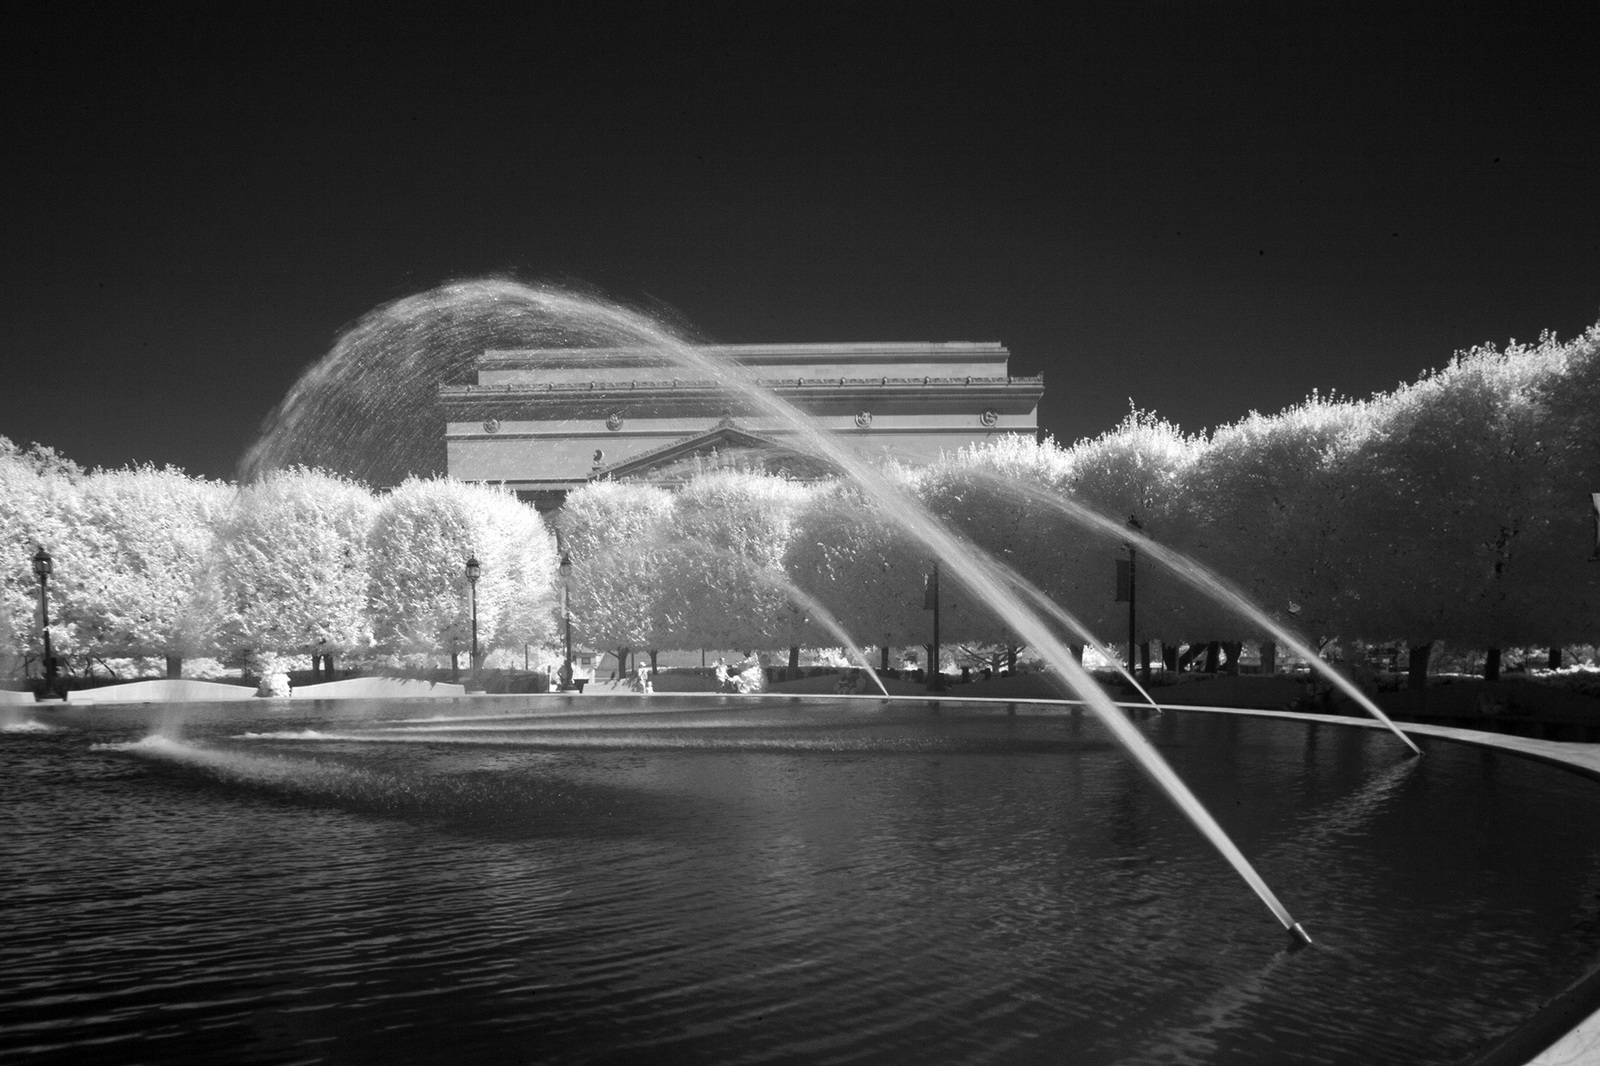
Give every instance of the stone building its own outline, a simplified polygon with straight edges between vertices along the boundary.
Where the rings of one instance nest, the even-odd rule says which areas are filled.
[[[791,446],[789,430],[708,377],[662,361],[658,353],[613,349],[540,349],[484,352],[477,362],[477,384],[441,387],[449,474],[464,481],[503,483],[543,509],[557,507],[569,489],[598,478],[640,478],[667,484],[681,481],[707,461],[754,466],[803,478],[824,476],[827,471]],[[711,345],[700,352],[749,368],[766,387],[866,454],[919,462],[973,443],[1008,434],[1036,435],[1042,376],[1011,376],[1008,350],[997,342]]]

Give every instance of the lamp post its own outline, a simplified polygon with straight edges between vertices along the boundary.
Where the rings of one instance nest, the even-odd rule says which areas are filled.
[[[935,560],[926,584],[924,609],[933,611],[932,632],[932,643],[930,647],[930,659],[926,685],[927,691],[935,693],[942,690],[942,676],[939,671],[941,653],[940,640],[939,562]]]
[[[573,684],[572,634],[570,608],[570,586],[572,570],[570,555],[563,551],[559,568],[562,585],[562,601],[565,638],[565,655],[560,682],[560,690],[564,692],[570,690]]]
[[[1134,668],[1136,657],[1136,547],[1131,539],[1126,545],[1129,554],[1128,563],[1127,599],[1128,603],[1128,668],[1131,675]],[[1130,515],[1125,527],[1136,533],[1143,528],[1136,516]],[[1148,671],[1143,678],[1148,681]]]
[[[32,567],[39,580],[40,588],[40,620],[43,636],[44,660],[44,694],[48,696],[54,693],[56,664],[52,649],[49,618],[47,585],[49,577],[53,570],[52,556],[41,545],[32,559]]]
[[[478,647],[478,626],[476,602],[476,585],[481,573],[481,565],[474,555],[469,557],[464,567],[469,582],[471,613],[471,669],[473,691],[480,691]]]

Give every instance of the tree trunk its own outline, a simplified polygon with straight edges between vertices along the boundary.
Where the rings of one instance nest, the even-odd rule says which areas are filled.
[[[1204,672],[1213,675],[1219,672],[1220,648],[1220,642],[1213,641],[1206,644],[1205,651]]]
[[[1007,645],[1006,652],[1007,668],[1009,673],[1015,674],[1018,649],[1017,645]]]
[[[1084,644],[1071,644],[1069,649],[1074,659],[1081,665],[1083,661],[1085,646]]]
[[[1501,657],[1501,649],[1497,647],[1490,647],[1487,652],[1483,675],[1485,681],[1498,681],[1500,677]]]
[[[629,650],[629,646],[620,646],[617,650],[618,665],[616,676],[619,680],[626,680],[628,676],[627,661]]]
[[[886,644],[881,647],[881,661],[879,673],[886,674],[890,668],[891,647]]]
[[[1431,654],[1432,641],[1419,644],[1413,644],[1408,646],[1408,690],[1423,691],[1427,686],[1428,667]]]
[[[182,656],[172,655],[166,655],[166,677],[169,679],[179,679],[182,675],[182,668],[183,660]]]
[[[1151,677],[1150,641],[1143,641],[1138,644],[1140,664],[1140,678],[1141,684],[1148,685]]]
[[[1227,661],[1223,672],[1230,676],[1237,676],[1240,671],[1240,661],[1242,653],[1242,642],[1223,642],[1222,647],[1227,656]]]
[[[1177,673],[1178,667],[1179,645],[1163,641],[1161,657],[1164,669],[1169,672]]]
[[[800,666],[799,662],[800,650],[799,646],[791,646],[789,650],[789,657],[788,672],[787,676],[789,680],[797,680],[800,676]]]
[[[1562,668],[1562,648],[1559,646],[1550,646],[1548,654],[1548,668],[1552,670],[1558,670]]]
[[[1276,673],[1277,644],[1272,641],[1263,641],[1260,646],[1260,670],[1263,675],[1271,675]]]
[[[335,662],[333,653],[326,653],[324,657],[325,672],[328,681],[336,681]]]
[[[451,659],[452,681],[459,682],[460,676],[459,651],[451,651]]]
[[[650,672],[652,680],[658,671],[657,660],[658,653],[657,649],[649,649]]]

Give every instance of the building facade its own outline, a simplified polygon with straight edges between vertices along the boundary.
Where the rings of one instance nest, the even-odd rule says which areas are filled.
[[[664,362],[658,353],[612,349],[486,350],[476,363],[477,384],[440,387],[449,474],[461,480],[502,484],[543,508],[558,506],[567,491],[592,479],[637,477],[668,484],[681,479],[712,454],[725,463],[732,455],[791,476],[814,477],[828,473],[792,445],[790,429],[749,404],[712,376]],[[696,350],[716,363],[731,362],[865,455],[920,463],[967,445],[1009,434],[1035,435],[1043,378],[1010,375],[1008,350],[996,342],[706,346]]]

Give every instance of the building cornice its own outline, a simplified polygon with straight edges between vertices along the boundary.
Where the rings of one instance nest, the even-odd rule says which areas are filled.
[[[1009,359],[1009,351],[1000,342],[888,342],[874,343],[763,344],[753,345],[695,345],[693,351],[749,366],[790,363],[798,359],[809,361],[892,363],[901,362],[969,362],[976,358]],[[654,348],[603,348],[487,349],[477,361],[480,370],[577,368],[582,367],[645,367],[664,369],[675,365],[670,354]]]
[[[703,395],[729,396],[729,388],[711,380],[683,378],[663,381],[648,380],[625,383],[609,381],[522,383],[485,385],[475,384],[441,385],[438,396],[445,401],[485,398],[535,398],[558,394],[578,394],[601,393],[642,398],[659,396],[676,400]],[[990,377],[874,377],[852,378],[834,377],[766,379],[758,381],[761,386],[780,395],[827,396],[850,390],[881,395],[884,390],[999,390],[1043,393],[1043,374],[1028,376]]]
[[[638,433],[614,432],[603,429],[593,430],[575,430],[563,428],[558,431],[469,431],[465,432],[447,431],[447,438],[453,441],[547,441],[553,439],[620,441],[661,437],[665,431]],[[828,429],[829,436],[860,439],[900,436],[924,437],[931,433],[970,430],[970,426],[916,426],[900,427],[875,424],[870,428]],[[1021,434],[1036,435],[1037,427],[996,425],[985,429],[991,435]],[[777,441],[792,437],[795,431],[784,428],[762,430]]]

